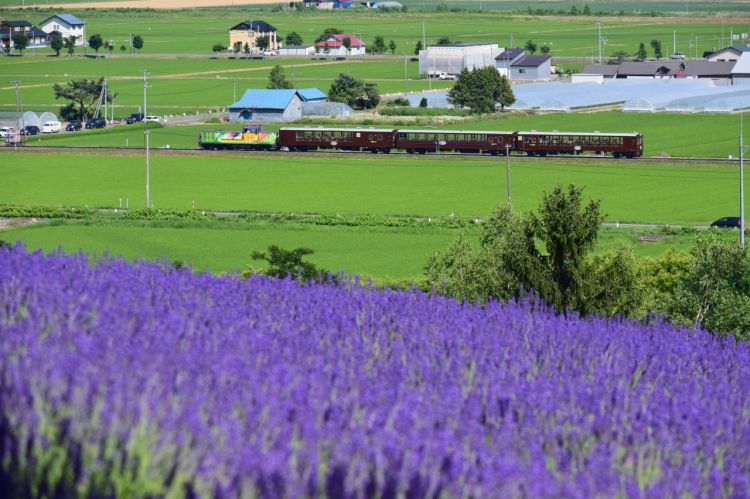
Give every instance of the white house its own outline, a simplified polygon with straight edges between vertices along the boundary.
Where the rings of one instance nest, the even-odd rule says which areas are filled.
[[[354,55],[364,55],[366,52],[366,44],[356,36],[352,34],[333,34],[315,43],[316,52],[321,53],[339,56]],[[343,41],[348,37],[350,44],[348,51]]]
[[[58,34],[65,38],[72,36],[76,36],[76,41],[75,45],[82,46],[86,44],[85,31],[85,21],[71,14],[55,14],[40,23],[41,30],[49,35]]]

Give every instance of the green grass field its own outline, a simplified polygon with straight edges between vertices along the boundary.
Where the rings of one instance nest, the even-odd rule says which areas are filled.
[[[739,117],[735,115],[711,114],[688,115],[672,113],[660,113],[650,114],[611,111],[592,113],[559,113],[532,115],[510,113],[487,117],[471,118],[446,122],[439,119],[424,118],[414,122],[398,117],[383,117],[366,122],[376,126],[406,128],[433,127],[439,129],[507,130],[545,130],[623,132],[638,131],[644,135],[645,155],[650,156],[668,155],[682,157],[725,157],[737,155],[739,124]],[[105,130],[88,131],[30,138],[29,145],[116,146],[144,147],[144,139],[142,127],[124,125]],[[164,127],[151,132],[151,144],[155,147],[165,147],[190,148],[197,147],[197,135],[200,130],[213,129],[238,129],[242,125],[235,123]],[[359,122],[339,120],[328,122],[334,126],[361,126],[361,117]],[[278,129],[279,124],[269,124],[264,127],[271,130]]]
[[[274,212],[444,216],[451,214],[474,217],[486,216],[497,203],[506,199],[505,162],[503,158],[378,156],[341,154],[333,155],[310,155],[271,153],[229,155],[153,155],[151,165],[152,200],[156,208],[192,208],[215,210],[250,210]],[[737,167],[646,163],[553,161],[518,159],[512,165],[513,206],[525,211],[535,207],[542,193],[558,183],[584,186],[588,196],[604,200],[603,207],[609,221],[704,224],[738,211]],[[144,157],[140,154],[106,155],[64,153],[46,154],[2,152],[3,181],[0,185],[0,197],[6,204],[68,206],[117,207],[120,199],[131,207],[142,207],[145,203]]]

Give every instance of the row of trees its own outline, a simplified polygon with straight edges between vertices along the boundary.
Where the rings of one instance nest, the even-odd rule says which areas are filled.
[[[351,75],[341,73],[333,82],[330,88],[328,96],[329,100],[335,102],[343,102],[356,109],[370,109],[376,107],[380,101],[380,95],[376,84],[364,82],[364,81]],[[268,79],[267,88],[272,89],[289,89],[293,88],[293,84],[287,78],[284,69],[278,65],[271,69]]]
[[[63,37],[58,34],[53,34],[50,38],[50,48],[55,51],[55,55],[59,57],[61,52],[64,48],[69,56],[74,55],[76,46],[76,36]],[[93,34],[88,41],[88,46],[98,54],[100,49],[104,48],[111,53],[115,47],[114,41],[105,41],[100,34]],[[17,33],[12,36],[14,47],[21,54],[28,46],[28,40],[25,34],[21,33]],[[143,36],[137,35],[132,38],[132,47],[138,50],[143,49]],[[120,45],[120,51],[125,52],[128,48],[124,45]]]
[[[575,312],[585,315],[621,316],[649,320],[656,314],[678,324],[700,327],[750,340],[750,260],[746,251],[736,244],[723,242],[710,233],[700,235],[689,256],[672,250],[658,259],[636,259],[629,247],[624,246],[611,253],[592,255],[603,219],[600,201],[584,202],[582,190],[572,185],[565,189],[558,185],[552,192],[544,194],[536,212],[517,214],[508,206],[499,206],[484,224],[478,246],[462,238],[430,258],[426,267],[428,285],[461,300],[484,302],[490,299],[507,300],[526,297],[530,293],[563,313]]]
[[[608,64],[620,64],[629,60],[631,60],[631,56],[628,52],[622,51],[617,51],[609,57]],[[632,59],[639,62],[648,59],[648,53],[645,44],[641,42],[637,51],[633,54]],[[650,43],[655,58],[660,60],[663,56],[661,43],[659,40],[653,39]]]

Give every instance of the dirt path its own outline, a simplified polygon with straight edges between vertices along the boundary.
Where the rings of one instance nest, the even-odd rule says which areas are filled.
[[[13,218],[0,217],[0,231],[12,229],[17,228],[28,225],[39,223],[39,220],[35,218],[29,218],[25,217]]]

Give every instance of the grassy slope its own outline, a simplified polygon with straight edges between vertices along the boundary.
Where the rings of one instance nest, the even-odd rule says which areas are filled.
[[[152,198],[156,207],[190,209],[194,200],[198,209],[234,210],[239,209],[275,212],[360,213],[438,216],[445,215],[486,216],[506,191],[504,161],[492,158],[335,155],[304,155],[268,153],[225,156],[187,156],[165,155],[152,157]],[[735,213],[737,204],[737,167],[640,164],[624,162],[586,163],[528,160],[515,160],[513,164],[512,182],[514,206],[522,210],[534,208],[542,192],[558,183],[584,186],[589,197],[603,199],[608,221],[674,223],[704,223]],[[131,207],[144,206],[144,159],[141,155],[43,154],[6,152],[2,155],[3,181],[0,185],[0,199],[7,203],[61,205],[117,206],[119,198],[128,198]]]

